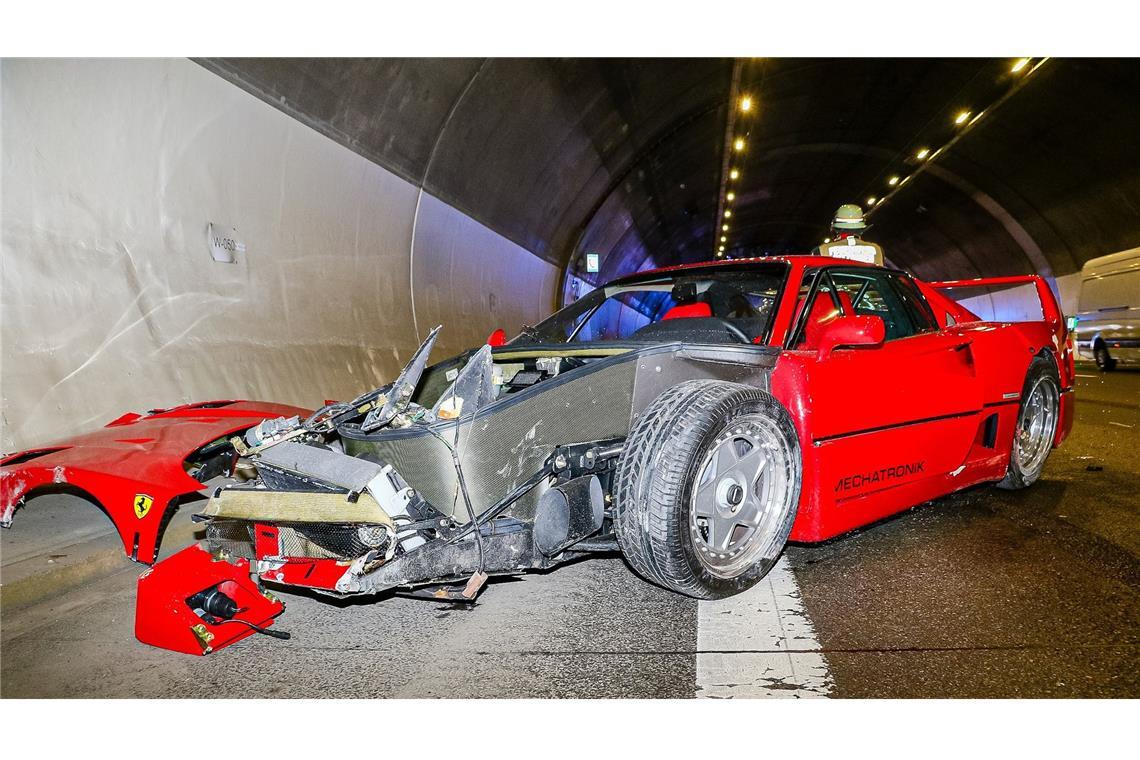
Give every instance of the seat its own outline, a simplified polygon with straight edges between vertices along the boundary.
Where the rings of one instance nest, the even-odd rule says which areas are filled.
[[[702,302],[697,302],[693,303],[676,305],[670,308],[661,319],[666,320],[681,318],[707,318],[713,315],[709,304]]]

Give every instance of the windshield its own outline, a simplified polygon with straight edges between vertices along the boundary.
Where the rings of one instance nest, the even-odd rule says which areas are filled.
[[[510,343],[592,343],[610,341],[669,341],[761,343],[766,341],[780,289],[787,275],[787,265],[782,262],[766,262],[737,268],[719,267],[703,270],[688,270],[621,280],[597,289],[532,328],[527,328]]]

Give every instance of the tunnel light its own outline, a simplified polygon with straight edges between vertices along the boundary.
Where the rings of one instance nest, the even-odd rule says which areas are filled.
[[[738,179],[739,175],[739,171],[736,169],[732,169],[729,174],[729,178],[733,180]]]
[[[726,196],[726,200],[729,201],[733,201],[736,197],[734,192],[728,192]]]
[[[749,96],[743,96],[740,100],[740,110],[746,113],[751,111],[753,104],[752,98]]]
[[[1017,74],[1024,70],[1029,63],[1031,59],[1029,58],[1020,58],[1012,65],[1011,69],[1011,73]]]
[[[971,116],[971,112],[967,110],[959,113],[956,117],[954,121],[955,125],[960,125],[966,122]]]
[[[732,216],[732,212],[729,208],[724,211],[724,216],[725,218],[729,218]]]
[[[928,157],[930,152],[929,149],[924,147],[919,150],[916,155],[916,158],[920,160],[924,160]]]
[[[867,198],[866,202],[869,206],[873,205],[877,202],[877,198],[875,196],[871,196]]]
[[[822,241],[826,244],[831,242],[831,238],[829,237],[827,237]]]
[[[718,249],[719,252],[723,252],[725,251],[725,247],[724,245],[720,245]]]
[[[729,225],[727,224],[723,224],[722,227],[722,231],[727,232],[729,229]]]
[[[727,237],[723,235],[720,238],[720,242],[722,242],[722,243],[727,241]]]
[[[888,183],[891,187],[898,185],[900,178],[897,174],[889,178]]]
[[[733,146],[736,151],[742,151],[745,146],[745,142],[742,138],[738,138],[734,141]]]

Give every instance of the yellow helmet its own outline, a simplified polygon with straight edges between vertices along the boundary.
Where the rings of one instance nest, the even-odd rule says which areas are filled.
[[[853,204],[845,204],[840,206],[836,212],[832,225],[833,229],[858,231],[866,229],[867,226],[864,220],[863,212],[860,206]]]

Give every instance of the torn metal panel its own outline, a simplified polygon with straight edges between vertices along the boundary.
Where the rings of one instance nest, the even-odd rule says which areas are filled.
[[[503,396],[460,425],[458,450],[467,484],[477,509],[488,506],[537,471],[557,446],[570,442],[620,438],[628,434],[631,397],[637,362],[636,351],[605,358],[522,391]],[[465,520],[465,509],[457,497],[458,482],[449,449],[422,426],[367,434],[349,425],[340,430],[346,453],[359,456],[369,454],[392,464],[411,485],[442,513]],[[533,515],[539,492],[522,499],[510,512],[523,519]],[[444,421],[431,428],[448,442],[453,440],[455,425]]]
[[[450,420],[473,416],[481,409],[495,399],[495,366],[492,359],[492,347],[484,344],[458,373],[452,385],[441,395],[432,408],[432,415],[439,420]]]
[[[383,398],[383,403],[378,407],[371,410],[360,424],[363,430],[370,431],[387,425],[398,415],[404,412],[410,402],[426,366],[441,326],[437,326],[429,334]]]

